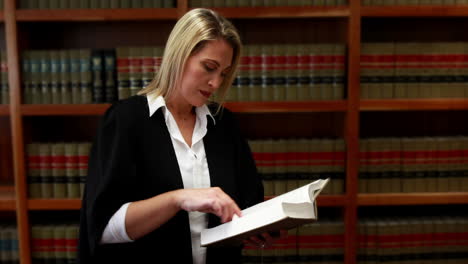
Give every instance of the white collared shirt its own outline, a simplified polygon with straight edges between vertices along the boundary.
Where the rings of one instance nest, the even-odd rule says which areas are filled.
[[[147,97],[149,108],[149,116],[152,116],[160,107],[163,112],[166,125],[168,129],[175,152],[183,181],[184,188],[206,188],[210,187],[210,178],[203,141],[203,137],[207,134],[208,116],[214,119],[206,105],[195,108],[196,116],[196,120],[194,130],[192,136],[192,145],[190,148],[185,141],[173,116],[167,107],[163,97],[150,94]],[[125,217],[129,203],[126,203],[113,215],[103,233],[100,244],[133,242],[126,233],[125,224]],[[189,212],[189,220],[191,235],[193,263],[200,264],[206,263],[206,248],[200,246],[200,232],[207,227],[208,217],[206,213],[196,212]]]

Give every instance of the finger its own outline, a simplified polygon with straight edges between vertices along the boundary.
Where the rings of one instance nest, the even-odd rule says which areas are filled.
[[[235,214],[239,216],[241,216],[241,211],[237,204],[236,203],[230,196],[225,193],[220,189],[221,193],[221,194],[229,207],[230,209],[231,207],[231,211],[230,213],[231,217]]]

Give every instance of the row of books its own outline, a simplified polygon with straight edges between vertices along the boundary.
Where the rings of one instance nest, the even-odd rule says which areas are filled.
[[[144,87],[151,82],[156,72],[158,71],[161,64],[164,50],[164,46],[155,46],[151,47],[120,47],[116,49],[117,59],[118,99],[124,99],[136,94]]]
[[[360,141],[359,193],[428,192],[435,192],[468,191],[468,137],[464,136],[457,137],[434,137],[412,138],[376,138],[364,139]]]
[[[32,143],[27,145],[27,176],[28,182],[29,198],[81,198],[83,195],[88,166],[88,160],[91,144],[87,142],[83,143],[70,142],[66,143],[61,142],[59,143]]]
[[[86,9],[109,8],[172,8],[176,7],[176,0],[19,0],[19,8],[22,9]]]
[[[244,246],[242,256],[244,264],[263,263],[302,263],[306,264],[310,263],[325,264],[344,264],[344,225],[342,221],[321,218],[316,222],[304,225],[288,231],[288,237],[278,240],[270,247],[262,249],[251,246]]]
[[[345,5],[347,2],[344,0],[189,0],[189,6],[192,7],[250,7],[273,6],[328,6]]]
[[[0,227],[0,263],[19,264],[18,236],[17,227],[14,225],[8,225],[2,224]]]
[[[466,216],[452,217],[444,216],[446,217],[416,217],[402,218],[398,217],[384,218],[374,218],[359,220],[358,251],[358,264],[383,263],[393,264],[408,263],[468,263],[468,219]]]
[[[227,101],[283,101],[326,100],[343,99],[345,95],[345,44],[329,43],[327,44],[276,44],[246,45],[242,54],[237,77],[227,97]]]
[[[8,104],[9,102],[9,89],[8,74],[7,55],[5,51],[1,49],[0,54],[0,104]]]
[[[72,224],[46,225],[33,225],[32,228],[32,244],[31,242],[32,260],[33,264],[46,263],[76,263],[78,243],[79,224],[74,223]]]
[[[421,43],[414,42],[406,43],[384,42],[386,43],[363,43],[361,53],[361,98],[445,98],[450,97],[461,98],[468,97],[468,42],[443,42]]]
[[[278,195],[297,188],[318,179],[332,178],[326,187],[322,190],[321,194],[344,194],[345,165],[345,143],[343,139],[281,139],[249,140],[249,142],[258,171],[262,175],[265,191],[265,195],[270,196]]]
[[[117,99],[116,76],[116,65],[115,50],[106,50],[75,49],[71,50],[27,50],[22,53],[22,75],[24,91],[24,103],[29,104],[76,104],[112,102]]]
[[[408,0],[363,0],[361,5],[370,6],[408,6],[429,5],[464,5],[468,4],[468,1],[464,0],[412,0],[406,1]]]

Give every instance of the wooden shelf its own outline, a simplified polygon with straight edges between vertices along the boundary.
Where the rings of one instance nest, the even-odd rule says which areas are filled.
[[[376,99],[370,100],[361,100],[360,105],[360,110],[363,111],[413,111],[436,110],[468,110],[468,99],[390,99],[386,100]]]
[[[345,100],[338,101],[319,101],[297,102],[226,102],[225,107],[234,112],[241,113],[276,113],[299,112],[345,112],[347,109],[347,104]]]
[[[81,207],[81,200],[79,199],[29,199],[28,202],[28,209],[31,210],[79,210]]]
[[[253,18],[257,19],[268,18],[301,18],[324,17],[350,17],[350,11],[348,6],[344,6],[326,7],[321,6],[317,7],[247,7],[225,8],[212,8],[224,16],[228,18]]]
[[[458,6],[454,5],[452,6],[367,6],[361,8],[361,16],[364,17],[464,17],[468,16],[468,5]]]
[[[448,204],[468,204],[468,192],[455,192],[451,193],[396,193],[374,194],[358,194],[357,202],[359,206],[374,206],[397,205],[425,205]]]
[[[9,116],[10,112],[9,107],[9,105],[0,105],[0,116]]]
[[[0,211],[15,211],[16,209],[15,194],[15,190],[13,185],[8,185],[4,186],[0,186]]]
[[[228,102],[224,105],[231,111],[239,113],[266,113],[309,112],[345,112],[347,108],[346,101],[314,101],[310,102]],[[27,104],[21,106],[21,112],[23,116],[57,116],[80,115],[102,115],[110,106],[110,104],[76,104],[62,105],[56,104],[32,105],[25,105]]]
[[[17,21],[23,22],[56,21],[84,22],[89,21],[125,21],[148,20],[175,20],[179,17],[177,8],[155,8],[151,9],[147,8],[137,8],[133,9],[88,9],[46,10],[16,10]]]
[[[320,207],[342,207],[346,205],[346,197],[343,195],[321,195],[317,197],[317,205]],[[265,200],[266,200],[274,198],[274,196],[265,196]]]
[[[79,210],[81,207],[81,199],[28,199],[28,209],[31,210]],[[319,207],[341,207],[346,204],[346,200],[344,195],[322,195],[318,197],[317,203]],[[274,197],[268,196],[264,199],[270,199]]]
[[[53,104],[46,104],[42,105],[21,105],[21,114],[24,116],[57,116],[80,115],[100,115],[104,114],[106,110],[110,107],[110,104],[69,104],[65,105]]]

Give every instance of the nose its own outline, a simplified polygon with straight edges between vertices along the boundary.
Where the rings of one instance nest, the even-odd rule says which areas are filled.
[[[218,75],[214,76],[210,79],[208,83],[210,87],[211,87],[215,90],[216,90],[220,87],[222,83],[224,78]]]

